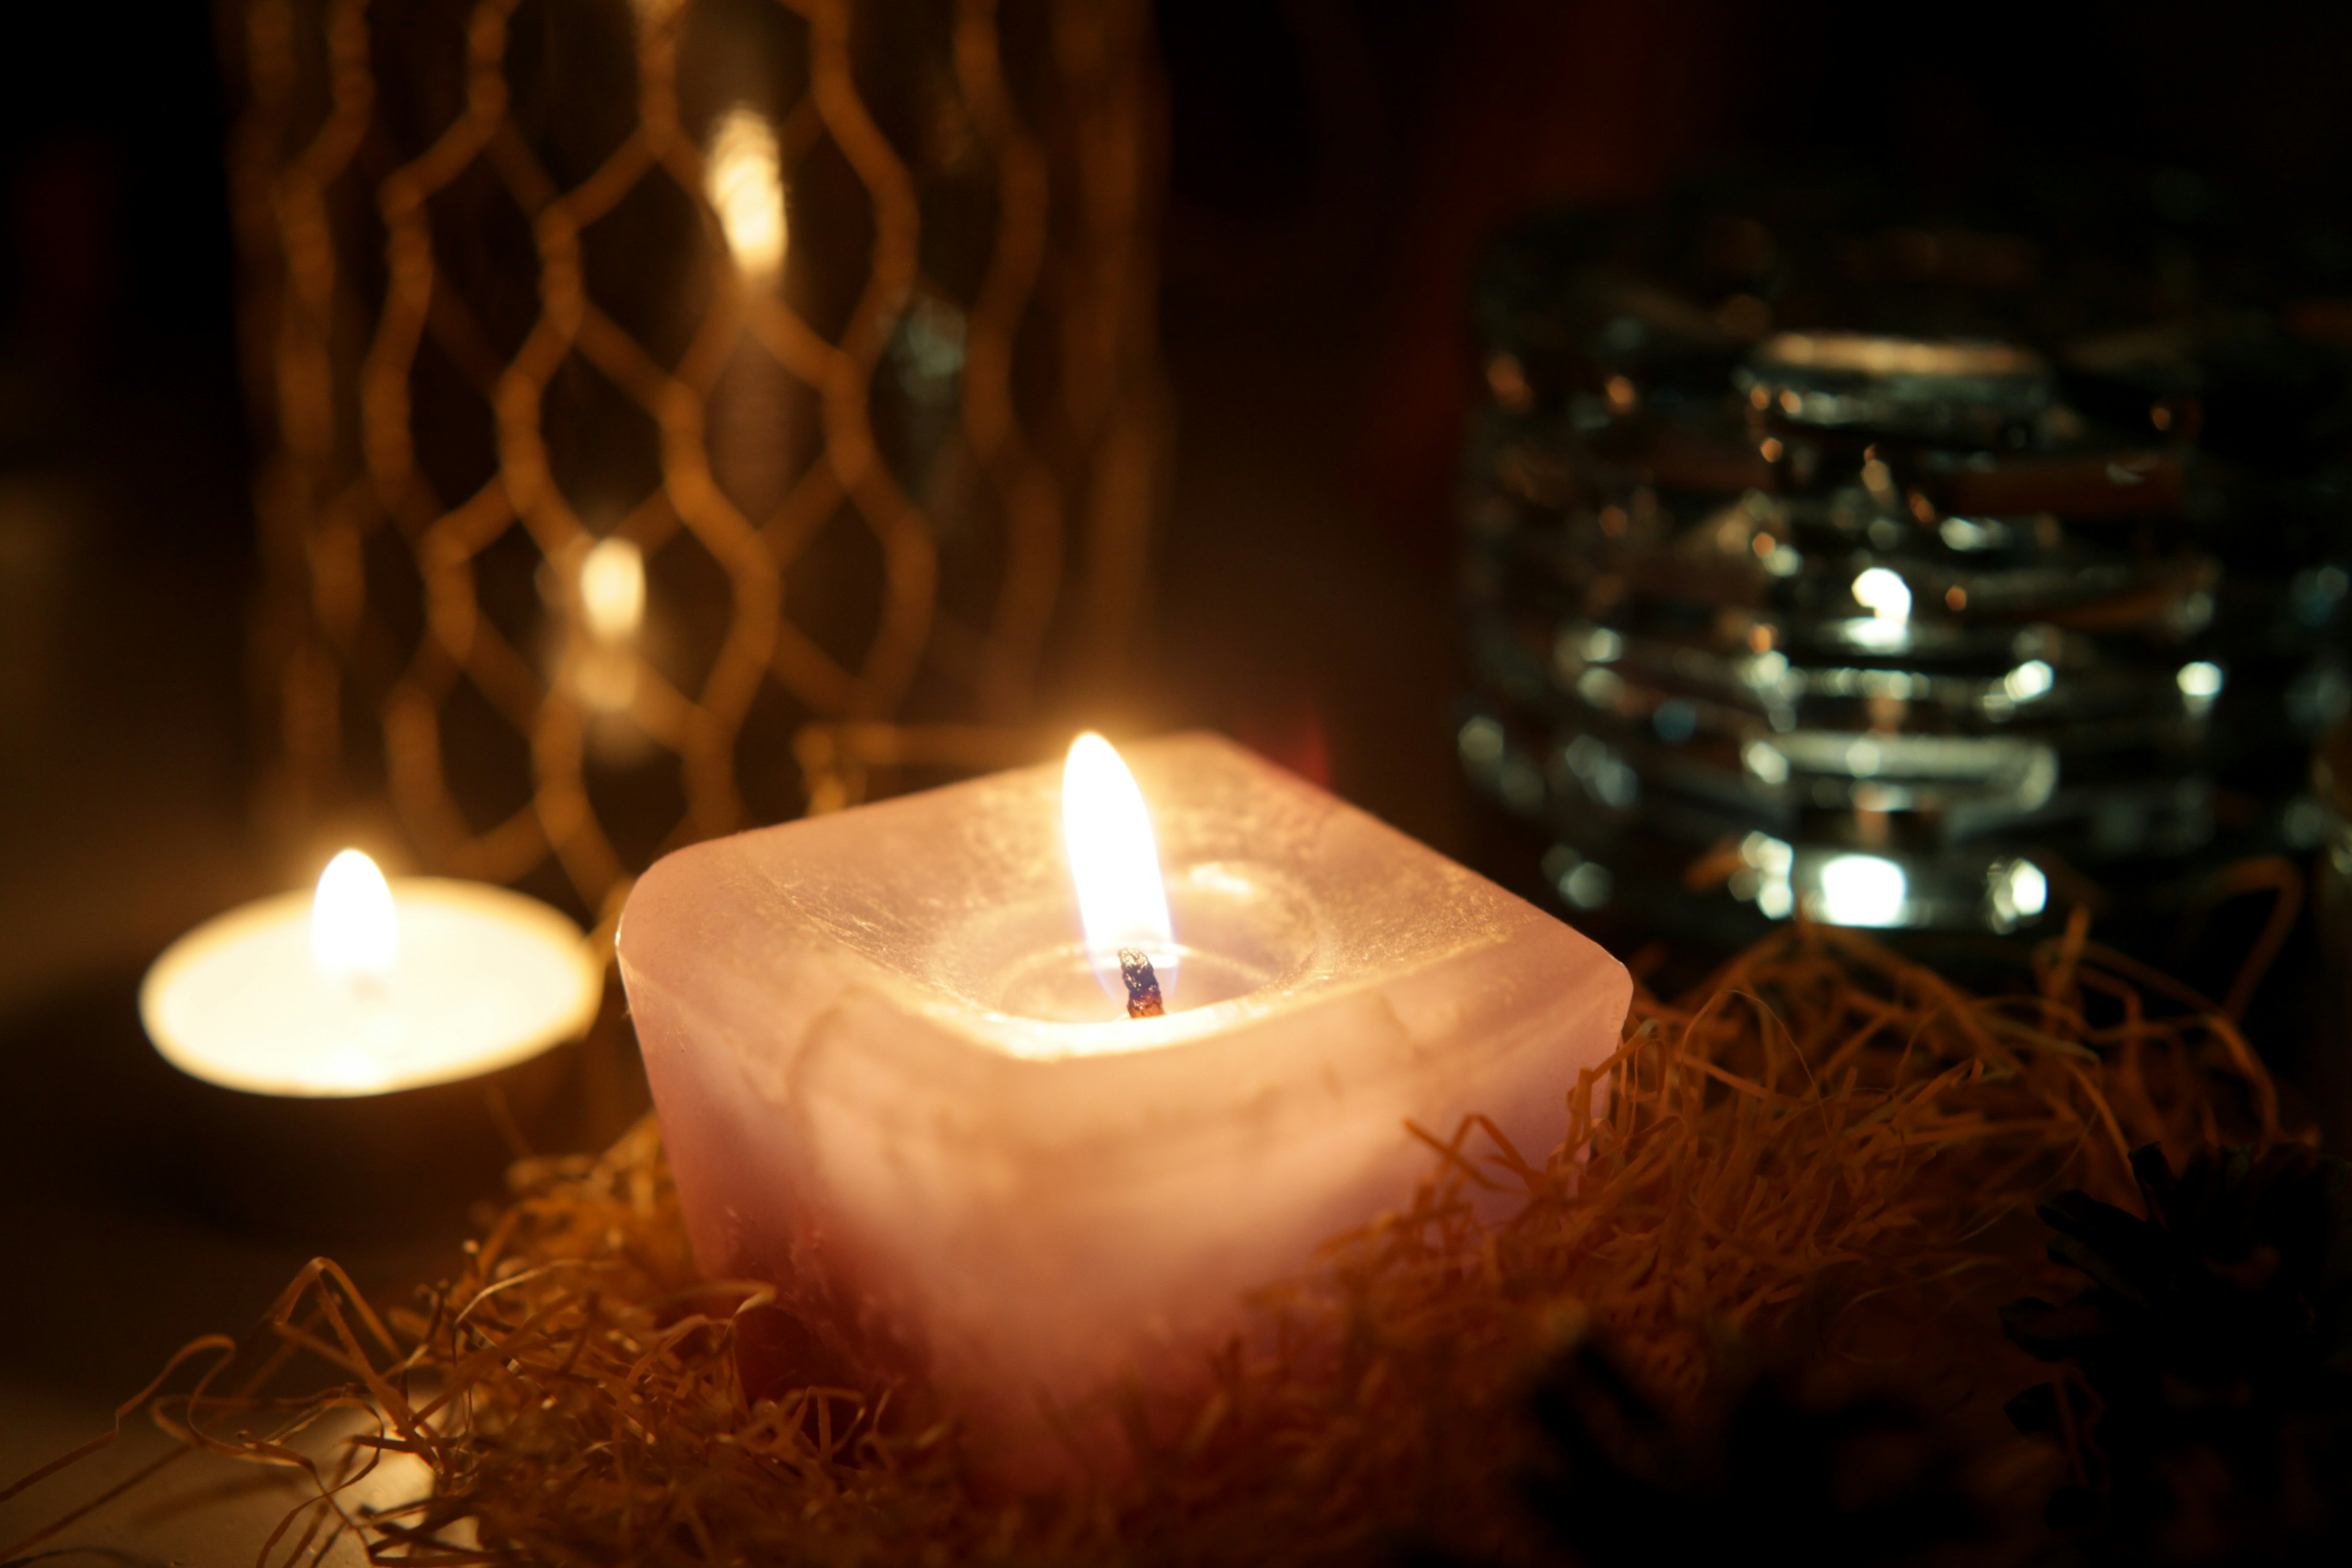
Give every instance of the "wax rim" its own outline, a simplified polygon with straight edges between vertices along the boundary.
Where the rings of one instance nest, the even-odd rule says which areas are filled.
[[[508,1044],[447,1064],[446,1071],[429,1072],[392,1084],[348,1088],[320,1083],[296,1086],[280,1076],[244,1072],[191,1047],[167,1024],[163,1001],[179,977],[196,969],[223,947],[250,940],[291,920],[308,924],[314,890],[292,889],[237,906],[199,924],[168,945],[143,975],[138,994],[142,1026],[158,1054],[183,1074],[219,1088],[278,1100],[341,1100],[379,1098],[478,1079],[520,1064],[585,1031],[602,1004],[604,972],[576,922],[543,901],[492,884],[449,878],[407,877],[391,879],[396,907],[409,901],[438,905],[445,910],[491,915],[499,925],[523,931],[570,959],[577,989],[562,1007],[550,1006],[541,1027],[521,1031]]]
[[[1120,1054],[1182,1042],[1198,1029],[1169,1026],[1171,1020],[1227,1008],[1217,1016],[1234,1018],[1232,1004],[1262,1001],[1314,968],[1323,936],[1312,901],[1278,866],[1260,860],[1219,856],[1162,867],[1178,939],[1172,944],[1184,965],[1202,961],[1265,971],[1256,985],[1205,1003],[1192,1002],[1180,977],[1168,1013],[1154,1017],[1049,1017],[1005,1006],[1003,988],[972,984],[967,963],[944,988],[954,1002],[928,999],[919,1005],[927,1016],[948,1021],[973,1020],[992,1047],[1024,1060],[1060,1059],[1067,1056]],[[1060,892],[997,904],[940,932],[925,948],[931,953],[979,941],[1001,942],[1031,928],[1066,932],[1039,947],[1019,942],[1024,957],[1048,953],[1064,958],[1097,983],[1109,1001],[1124,1000],[1093,966],[1069,901]],[[1234,944],[1187,934],[1218,922],[1217,905],[1229,907],[1223,919],[1230,931],[1239,911],[1255,905],[1256,920],[1243,923],[1243,947],[1265,950],[1236,954]],[[1007,1044],[1011,1030],[1087,1031],[1115,1026],[1115,1043],[1087,1035],[1052,1034],[1033,1050]],[[1279,942],[1278,931],[1287,931],[1295,940]]]

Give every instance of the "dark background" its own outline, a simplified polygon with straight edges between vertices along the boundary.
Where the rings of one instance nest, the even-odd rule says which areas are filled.
[[[1477,817],[1455,779],[1448,719],[1459,679],[1449,583],[1449,480],[1468,378],[1461,309],[1481,240],[1514,215],[1559,198],[1628,204],[1709,166],[1796,160],[1867,166],[1955,200],[2053,161],[2118,181],[2183,168],[2274,208],[2341,196],[2352,170],[2352,7],[2046,3],[1922,10],[1790,0],[1760,6],[1697,0],[1169,0],[1158,21],[1169,86],[1164,346],[1181,411],[1172,526],[1160,555],[1139,707],[1154,727],[1205,722],[1234,732],[1447,851],[1475,854]],[[19,7],[7,27],[8,93],[0,94],[0,1091],[12,1128],[0,1156],[0,1410],[87,1413],[128,1392],[188,1333],[247,1321],[308,1248],[226,1232],[188,1214],[141,1154],[155,1089],[130,1014],[130,985],[147,958],[197,919],[295,876],[258,852],[247,813],[252,754],[243,638],[254,564],[220,148],[226,130],[208,9],[182,5]],[[378,1264],[395,1279],[412,1255],[394,1248]]]

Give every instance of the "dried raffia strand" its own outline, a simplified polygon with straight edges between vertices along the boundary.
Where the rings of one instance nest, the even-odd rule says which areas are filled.
[[[2263,1143],[2282,1137],[2269,1082],[2219,1010],[2155,1011],[2074,929],[2041,956],[2035,994],[1979,998],[1850,932],[1793,928],[1743,955],[1680,1003],[1638,995],[1618,1055],[1570,1094],[1563,1150],[1538,1163],[1476,1118],[1447,1137],[1414,1128],[1442,1156],[1412,1203],[1328,1244],[1309,1275],[1261,1294],[1255,1335],[1214,1358],[1213,1391],[1145,1445],[1138,1473],[1118,1489],[1006,1500],[969,1484],[950,1425],[919,1427],[888,1392],[814,1388],[746,1409],[731,1360],[733,1316],[761,1295],[695,1278],[656,1131],[649,1119],[601,1157],[544,1161],[516,1173],[520,1194],[450,1282],[379,1318],[331,1263],[306,1270],[271,1315],[279,1357],[304,1350],[345,1381],[306,1401],[199,1394],[158,1405],[157,1415],[193,1444],[267,1463],[309,1466],[288,1438],[332,1410],[361,1410],[373,1425],[271,1549],[285,1563],[340,1529],[362,1530],[381,1561],[504,1563],[1154,1563],[1355,1559],[1414,1529],[1468,1551],[1505,1544],[1520,1526],[1508,1491],[1528,1373],[1570,1335],[1595,1328],[1638,1382],[1673,1405],[1696,1401],[1738,1345],[1792,1356],[1816,1382],[1933,1386],[1961,1427],[2039,1376],[2003,1345],[1992,1307],[2040,1277],[2032,1205],[2064,1186],[2132,1202],[2123,1149],[2158,1141],[2177,1158],[2214,1132]],[[419,1455],[436,1478],[430,1499],[365,1521],[345,1512],[333,1491],[382,1449]],[[1499,1225],[1475,1216],[1472,1186],[1527,1193],[1525,1211]],[[2005,1430],[1978,1418],[1972,1439],[1989,1453]]]

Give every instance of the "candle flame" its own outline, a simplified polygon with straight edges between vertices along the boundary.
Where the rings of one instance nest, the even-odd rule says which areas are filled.
[[[627,539],[613,537],[597,542],[583,557],[579,573],[579,588],[583,616],[593,639],[605,643],[623,643],[635,636],[643,621],[646,596],[646,575],[641,548]]]
[[[1088,961],[1107,992],[1122,1000],[1129,995],[1121,973],[1120,949],[1138,950],[1150,957],[1163,996],[1173,998],[1178,976],[1178,957],[1152,830],[1142,795],[1127,766],[1108,741],[1089,731],[1073,742],[1065,769],[1063,805],[1065,837],[1078,900]]]
[[[764,286],[779,277],[790,238],[777,137],[769,121],[755,110],[740,105],[727,112],[716,124],[707,162],[707,193],[738,268],[748,279]]]
[[[331,859],[320,878],[312,905],[311,944],[314,960],[322,975],[357,984],[380,984],[390,976],[397,949],[397,926],[392,893],[384,878],[371,858],[355,849],[344,849]]]

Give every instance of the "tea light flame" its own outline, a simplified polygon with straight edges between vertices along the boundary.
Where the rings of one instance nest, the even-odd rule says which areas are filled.
[[[780,273],[790,239],[777,137],[769,121],[754,109],[740,106],[728,111],[716,124],[707,166],[707,194],[738,267],[749,278],[762,284],[772,281]]]
[[[392,892],[383,874],[368,856],[353,848],[338,853],[321,873],[313,900],[310,931],[312,955],[321,975],[358,985],[380,984],[389,978],[397,952],[398,932]]]
[[[1088,960],[1104,989],[1117,999],[1128,997],[1119,958],[1120,949],[1139,950],[1150,957],[1163,996],[1172,999],[1178,980],[1178,962],[1168,903],[1149,816],[1140,791],[1118,752],[1100,735],[1088,731],[1073,742],[1066,764],[1063,790],[1065,839],[1076,891]]]
[[[646,575],[641,549],[630,540],[615,537],[601,540],[583,557],[578,578],[583,614],[593,638],[603,643],[625,642],[635,635],[643,620],[646,597]]]

